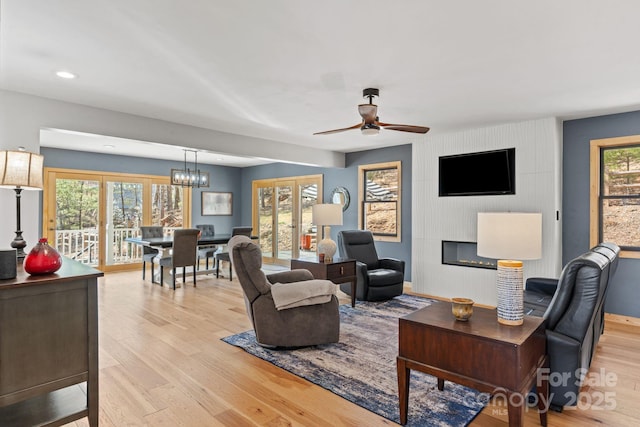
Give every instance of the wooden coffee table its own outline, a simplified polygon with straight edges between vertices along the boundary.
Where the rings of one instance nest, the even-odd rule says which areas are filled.
[[[357,279],[356,272],[356,259],[335,258],[332,262],[326,263],[322,263],[313,260],[291,259],[291,269],[306,269],[310,271],[315,279],[324,279],[329,280],[336,284],[351,282],[351,305],[355,308]]]
[[[466,322],[456,321],[451,312],[451,303],[438,301],[399,319],[399,353],[397,360],[400,414],[401,425],[407,423],[410,372],[411,368],[438,377],[438,390],[443,390],[445,379],[491,394],[503,393],[508,403],[509,426],[522,426],[527,394],[535,383],[538,396],[538,404],[541,425],[546,426],[549,387],[546,375],[542,375],[537,385],[539,368],[548,368],[544,323],[542,318],[525,316],[523,326],[509,326],[498,323],[496,310],[474,307],[472,317]]]

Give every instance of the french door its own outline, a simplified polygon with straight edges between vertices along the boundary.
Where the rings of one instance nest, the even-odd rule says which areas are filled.
[[[322,203],[322,175],[315,175],[254,181],[252,185],[253,215],[253,230],[258,235],[264,263],[289,265],[291,259],[298,258],[315,258],[316,229],[312,223],[311,208],[315,203]]]
[[[190,192],[179,186],[171,186],[168,177],[127,174],[114,175],[105,173],[45,168],[45,183],[43,229],[51,245],[55,246],[61,254],[104,271],[134,269],[141,263],[141,247],[126,242],[126,238],[137,236],[141,225],[162,225],[169,234],[175,229],[190,225]]]

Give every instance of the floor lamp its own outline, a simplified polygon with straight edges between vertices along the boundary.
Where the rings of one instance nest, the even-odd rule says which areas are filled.
[[[317,204],[312,206],[312,223],[318,226],[324,226],[323,238],[318,244],[318,254],[324,254],[325,262],[332,262],[334,256],[337,250],[337,244],[331,239],[330,232],[330,225],[342,225],[343,221],[342,212],[342,206],[339,204]]]
[[[16,226],[15,237],[11,243],[11,247],[16,249],[18,261],[22,261],[25,256],[24,248],[28,245],[22,236],[21,223],[21,194],[23,189],[32,190],[41,190],[43,186],[43,156],[25,151],[22,149],[19,151],[0,151],[0,187],[11,188],[15,191],[16,197]]]
[[[498,259],[497,268],[497,314],[499,323],[507,325],[521,325],[524,319],[523,284],[523,260],[541,259],[542,221],[542,213],[506,213],[478,213],[477,222],[477,255],[484,257]]]

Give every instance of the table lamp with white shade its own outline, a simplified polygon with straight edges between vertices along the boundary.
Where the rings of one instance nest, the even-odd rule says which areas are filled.
[[[478,256],[497,259],[497,314],[499,323],[509,325],[522,325],[524,318],[523,285],[523,275],[522,260],[532,260],[541,258],[542,224],[542,213],[532,213],[497,212],[495,213],[478,213],[477,221],[477,252]]]
[[[331,262],[337,250],[337,244],[331,239],[330,232],[330,225],[342,225],[343,221],[342,212],[342,206],[338,204],[317,204],[312,206],[312,223],[318,226],[323,226],[323,238],[318,244],[318,253],[325,255],[325,262]]]
[[[22,236],[21,223],[21,194],[22,190],[41,190],[43,187],[43,156],[38,154],[27,152],[22,148],[18,151],[0,151],[0,187],[4,187],[14,189],[16,196],[16,235],[14,239],[11,243],[11,247],[16,249],[18,260],[22,261],[25,256],[24,248],[28,245]]]

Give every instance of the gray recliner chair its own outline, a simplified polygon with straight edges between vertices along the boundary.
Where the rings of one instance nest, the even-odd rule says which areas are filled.
[[[405,261],[391,258],[378,258],[372,233],[367,230],[350,230],[338,232],[337,238],[341,257],[355,259],[357,276],[356,299],[367,301],[377,301],[390,299],[403,293]],[[340,289],[348,295],[352,294],[350,284],[340,284]]]
[[[262,263],[262,254],[260,248],[246,236],[239,235],[232,238],[228,244],[232,262],[244,294],[247,313],[253,325],[258,344],[267,347],[301,347],[338,342],[339,338],[340,321],[337,298],[335,294],[335,285],[331,281],[314,279],[309,271],[300,269],[275,273],[266,276],[261,269]],[[298,298],[291,298],[291,294],[285,291],[293,289]]]

